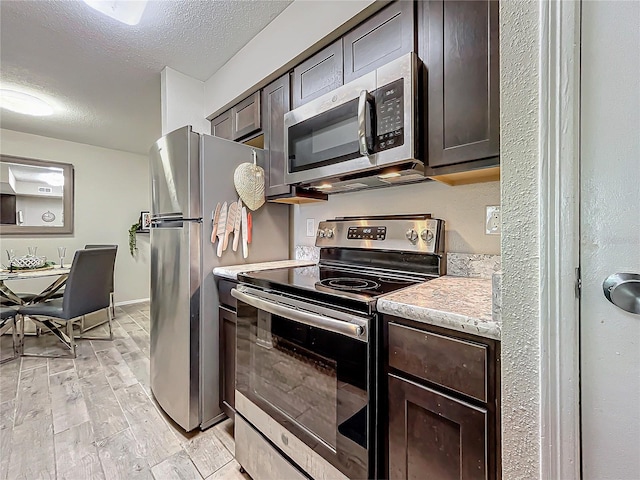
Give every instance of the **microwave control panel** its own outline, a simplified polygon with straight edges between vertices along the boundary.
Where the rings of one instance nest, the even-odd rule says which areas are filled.
[[[403,107],[404,99],[404,80],[400,79],[379,88],[373,92],[376,107],[375,116],[376,129],[373,148],[374,153],[399,146],[404,143],[404,111]]]

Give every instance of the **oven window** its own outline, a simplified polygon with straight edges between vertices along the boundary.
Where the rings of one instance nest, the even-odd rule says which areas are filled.
[[[263,311],[239,302],[238,309],[236,389],[260,408],[338,468],[359,478],[367,475],[371,414],[369,410],[369,356],[367,343]]]
[[[292,126],[288,128],[289,154],[289,172],[298,172],[329,165],[351,159],[360,157],[358,139],[358,121],[357,114],[358,98]]]
[[[253,349],[253,359],[254,368],[252,386],[255,394],[326,442],[332,449],[336,450],[338,389],[337,372],[337,361],[314,351],[308,343],[310,334],[307,328],[285,320],[280,317],[272,318],[270,314],[259,315],[258,337]],[[275,320],[275,324],[267,325]]]

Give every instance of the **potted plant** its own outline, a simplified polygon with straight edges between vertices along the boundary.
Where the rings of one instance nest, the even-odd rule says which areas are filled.
[[[136,223],[132,224],[128,231],[129,233],[129,248],[131,256],[135,256],[135,252],[137,251],[136,240],[136,232],[140,230],[141,226],[140,218]]]

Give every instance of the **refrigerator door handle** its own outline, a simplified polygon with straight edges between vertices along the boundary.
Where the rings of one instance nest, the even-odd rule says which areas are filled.
[[[201,223],[203,222],[202,218],[169,218],[157,219],[158,218],[151,220],[151,226],[157,228],[165,226],[169,227],[170,226],[177,226],[171,224],[178,224],[178,222],[181,226],[184,222],[192,222]]]

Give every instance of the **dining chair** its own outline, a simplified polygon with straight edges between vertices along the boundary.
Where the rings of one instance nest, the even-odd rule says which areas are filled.
[[[115,248],[117,253],[118,244],[88,244],[83,248],[87,249],[104,248]],[[110,299],[110,306],[112,317],[115,317],[114,290],[114,275],[111,282]],[[82,333],[102,325],[104,323],[100,323],[90,326],[89,328],[85,328],[85,317],[83,316],[81,320],[80,327],[81,334]],[[64,292],[64,286],[63,288],[50,297],[54,299],[63,297]]]
[[[94,340],[113,340],[112,323],[112,316],[110,306],[110,295],[117,248],[95,248],[76,251],[68,276],[63,297],[34,304],[20,307],[18,312],[34,321],[38,327],[47,329],[56,336],[70,351],[71,357],[76,358],[75,339],[80,338]],[[107,310],[109,337],[89,337],[74,334],[74,323],[85,315],[103,310]],[[24,354],[24,320],[22,324],[21,341],[23,356],[40,356],[51,357],[54,355],[38,354]]]
[[[22,303],[27,303],[33,300],[37,295],[33,293],[16,293],[15,295],[20,299]],[[19,304],[17,302],[3,295],[0,295],[0,305],[5,306],[15,306]]]
[[[6,363],[6,362],[17,359],[19,355],[17,332],[17,321],[18,313],[17,309],[10,307],[0,306],[0,336],[7,332],[10,328],[12,334],[13,356],[0,360],[0,364]]]
[[[110,303],[111,313],[114,318],[115,316],[114,292],[114,283],[115,277],[113,276],[112,278],[110,296]],[[87,249],[102,248],[115,248],[117,253],[118,244],[107,244],[103,245],[95,244],[88,244],[83,248]],[[84,324],[82,329],[84,329]],[[95,327],[90,327],[93,328]]]

